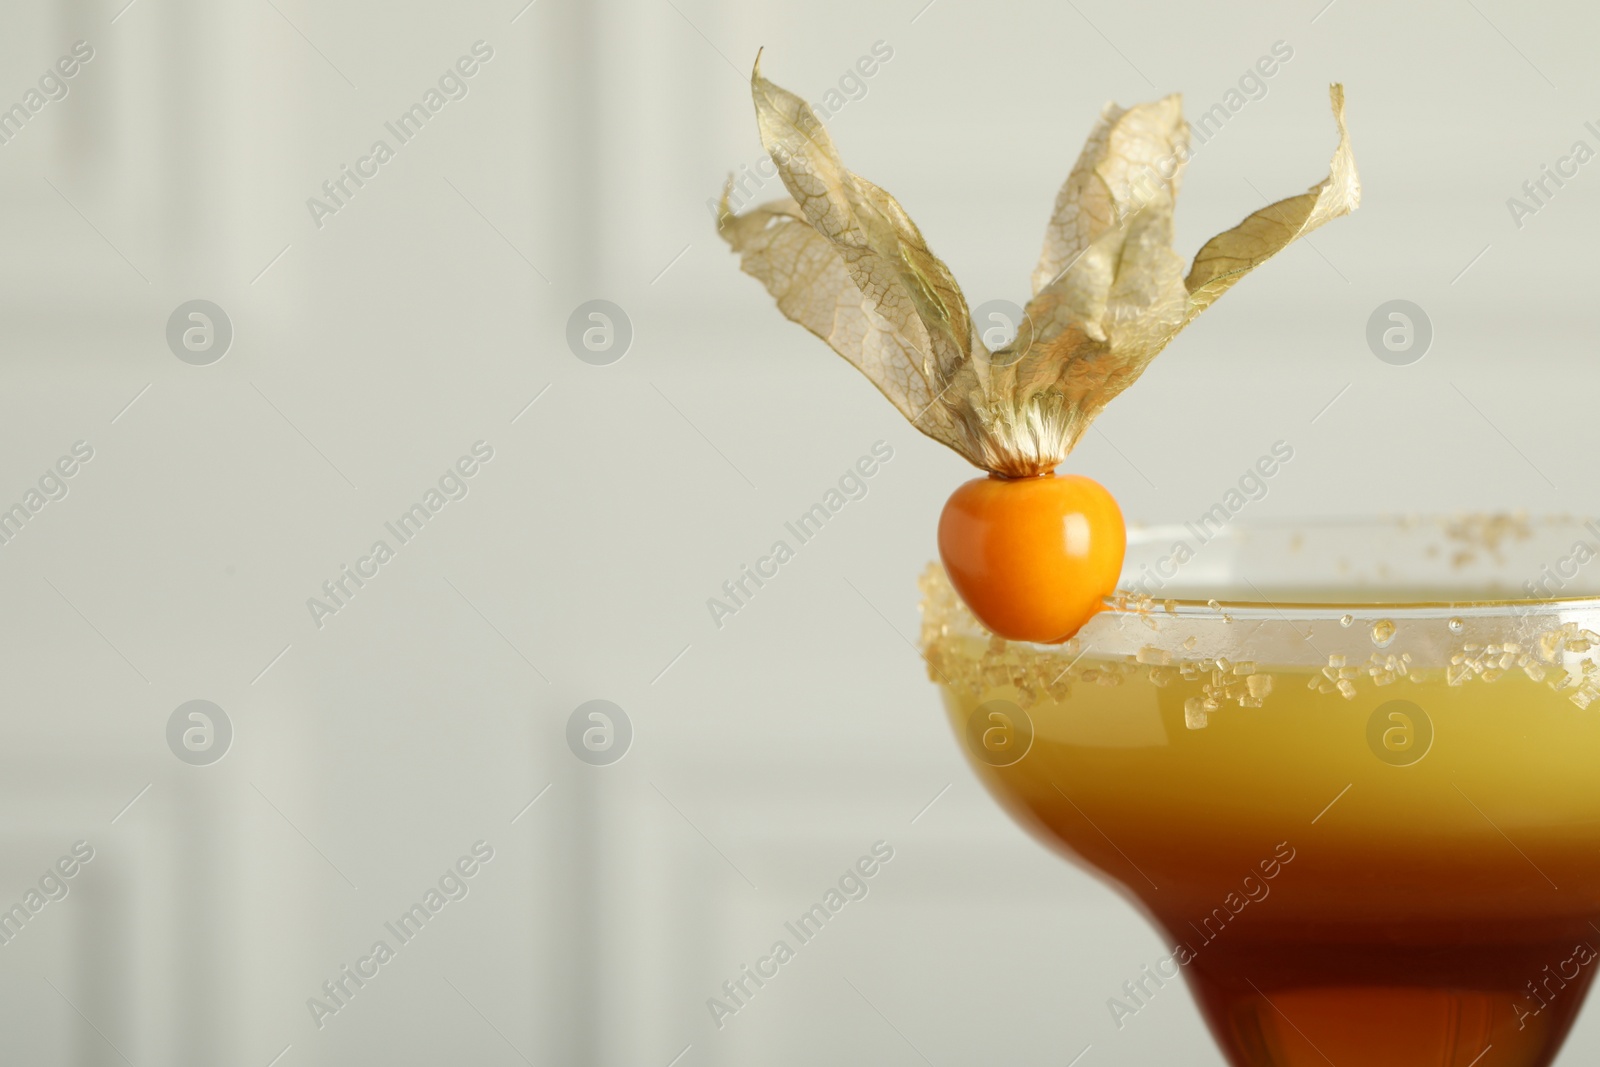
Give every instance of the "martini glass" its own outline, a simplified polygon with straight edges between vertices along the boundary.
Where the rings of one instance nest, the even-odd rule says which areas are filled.
[[[1115,884],[1156,925],[1171,953],[1109,992],[1107,1010],[1119,1027],[1181,974],[1229,1061],[1237,1066],[1538,1067],[1554,1059],[1600,963],[1600,705],[1600,600],[1582,596],[1600,573],[1600,527],[1564,519],[1529,521],[1502,516],[1291,524],[1235,522],[1223,530],[1176,527],[1131,530],[1121,593],[1070,642],[1046,647],[992,637],[968,613],[936,566],[923,577],[923,649],[959,739],[990,792],[1036,837]]]

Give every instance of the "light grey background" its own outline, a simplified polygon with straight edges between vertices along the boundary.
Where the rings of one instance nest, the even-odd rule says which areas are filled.
[[[1183,520],[1204,511],[1277,439],[1296,448],[1258,515],[1506,508],[1591,512],[1594,247],[1600,162],[1591,162],[1519,230],[1505,202],[1600,119],[1599,15],[1579,3],[1031,3],[666,0],[323,4],[292,0],[79,0],[9,5],[0,20],[0,103],[9,105],[80,38],[96,56],[0,153],[1,503],[8,506],[79,439],[95,456],[0,554],[4,735],[0,751],[0,902],[8,904],[79,838],[97,856],[0,956],[0,1060],[34,1064],[809,1064],[1220,1063],[1186,994],[1171,989],[1117,1031],[1105,1000],[1164,948],[1112,891],[1029,841],[974,783],[914,650],[917,573],[932,555],[937,509],[968,468],[911,429],[854,371],[778,313],[715,238],[706,206],[727,172],[760,159],[745,77],[759,45],[767,75],[815,101],[881,39],[894,55],[830,124],[848,164],[897,195],[976,303],[1022,298],[1051,202],[1101,105],[1182,91],[1194,117],[1281,39],[1295,55],[1195,158],[1179,205],[1179,250],[1322,178],[1334,141],[1325,84],[1342,78],[1366,203],[1230,292],[1113,406],[1068,465],[1108,484],[1134,521]],[[830,927],[719,1032],[704,1003],[878,839],[896,856]],[[719,631],[704,603],[880,438],[896,450],[870,488]],[[496,850],[469,887],[319,1030],[306,1001],[480,838]],[[495,459],[343,609],[316,627],[305,604],[480,439]],[[305,203],[480,39],[495,56],[337,215],[314,226]],[[612,766],[585,765],[566,747],[567,716],[589,699],[614,700],[632,719],[633,749]],[[596,297],[626,308],[636,336],[620,363],[591,367],[566,350],[568,314]],[[167,717],[190,699],[214,700],[232,719],[232,750],[209,767],[181,763],[165,745]],[[1367,315],[1392,298],[1422,305],[1436,333],[1425,360],[1391,367],[1366,348]],[[233,348],[210,367],[181,363],[164,341],[168,314],[197,297],[227,309]],[[1584,1015],[1561,1063],[1593,1061],[1600,1020]]]

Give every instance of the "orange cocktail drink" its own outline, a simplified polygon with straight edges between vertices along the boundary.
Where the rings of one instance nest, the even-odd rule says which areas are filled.
[[[924,649],[957,733],[990,791],[1040,838],[1115,882],[1152,917],[1172,953],[1108,1003],[1131,1014],[1161,985],[1183,974],[1226,1052],[1237,1065],[1327,1064],[1540,1065],[1552,1060],[1593,976],[1600,939],[1600,705],[1600,601],[1508,596],[1584,534],[1574,523],[1391,523],[1236,530],[1154,597],[1128,595],[1063,646],[1026,645],[993,638],[973,621],[935,568],[925,577]],[[1126,576],[1161,544],[1135,534]],[[1182,600],[1197,587],[1223,599]]]

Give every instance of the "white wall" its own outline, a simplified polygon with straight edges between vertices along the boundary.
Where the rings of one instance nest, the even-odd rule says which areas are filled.
[[[895,54],[831,126],[849,165],[895,192],[977,301],[1022,296],[1051,200],[1102,103],[1183,91],[1193,110],[1213,103],[1278,39],[1295,57],[1194,161],[1179,209],[1184,252],[1261,204],[1320,180],[1333,144],[1325,83],[1344,79],[1366,204],[1234,290],[1114,405],[1071,463],[1110,485],[1134,520],[1195,515],[1277,438],[1298,450],[1260,512],[1298,514],[1503,508],[1594,513],[1600,494],[1588,474],[1597,163],[1517,229],[1504,202],[1600,118],[1588,46],[1600,24],[1582,5],[1170,4],[766,3],[713,0],[505,0],[450,4],[81,0],[11,5],[0,18],[0,103],[9,103],[81,37],[96,58],[0,152],[0,504],[9,504],[78,439],[96,455],[1,553],[0,903],[11,900],[79,838],[97,856],[0,957],[0,1036],[8,1063],[112,1064],[573,1063],[681,1064],[1060,1063],[1219,1063],[1187,998],[1168,996],[1117,1032],[1104,1001],[1161,947],[1110,889],[1048,854],[1002,816],[964,766],[915,652],[917,573],[933,552],[934,517],[965,466],[916,434],[840,360],[781,318],[715,239],[705,205],[729,170],[760,158],[744,75],[759,45],[768,76],[815,99],[879,39]],[[719,1032],[704,1000],[878,839],[896,850],[870,890]],[[896,450],[870,491],[719,631],[703,602],[879,438]],[[305,1001],[479,838],[497,852],[454,902],[319,1031]],[[320,630],[305,603],[479,439],[496,452],[454,502]],[[319,230],[304,203],[479,39],[495,54],[433,121]],[[1432,352],[1410,368],[1380,363],[1363,341],[1371,309],[1397,296],[1421,303],[1437,330]],[[634,748],[613,767],[581,764],[563,740],[570,711],[592,697],[614,700],[632,717]],[[171,310],[196,296],[221,304],[237,332],[227,357],[205,368],[178,361],[163,338]],[[624,306],[636,332],[626,359],[595,368],[566,349],[567,315],[596,296]],[[163,735],[174,708],[198,697],[223,706],[236,733],[225,759],[199,768],[175,759]],[[1561,1062],[1592,1061],[1600,1025],[1586,1015]]]

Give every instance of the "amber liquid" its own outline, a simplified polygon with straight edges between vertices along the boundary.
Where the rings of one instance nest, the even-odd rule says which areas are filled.
[[[1007,767],[972,761],[997,797],[1042,838],[1111,878],[1135,898],[1161,928],[1225,1055],[1238,1066],[1535,1067],[1552,1061],[1585,995],[1600,950],[1600,715],[1519,674],[1452,687],[1443,679],[1361,686],[1354,700],[1307,689],[1309,674],[1277,671],[1262,708],[1222,707],[1200,730],[1186,727],[1184,705],[1200,685],[1175,679],[1159,686],[1137,669],[1112,686],[1077,681],[1065,699],[1042,698],[1026,710],[1034,734],[1026,755]],[[980,694],[946,689],[946,702],[962,742],[970,746],[969,718],[988,701],[1018,698],[1003,686]],[[1427,723],[1384,719],[1374,732],[1373,714],[1395,698],[1416,704]],[[1136,1008],[1124,990],[1106,991]]]

